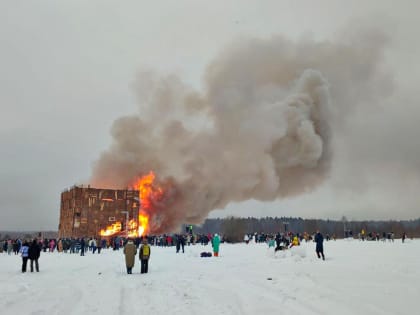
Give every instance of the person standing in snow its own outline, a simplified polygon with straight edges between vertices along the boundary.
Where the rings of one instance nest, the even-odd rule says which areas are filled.
[[[276,247],[277,248],[279,249],[282,241],[282,234],[281,236],[280,232],[278,232],[275,237]]]
[[[97,248],[97,242],[95,238],[92,238],[92,252],[94,255]]]
[[[176,243],[177,241],[176,246],[176,250],[177,254],[181,248],[183,253],[184,253],[185,241],[184,236],[181,234],[177,236]]]
[[[249,238],[248,234],[245,234],[244,237],[244,241],[247,245],[249,242]]]
[[[28,258],[29,252],[29,244],[25,241],[21,247],[20,251],[22,259],[22,273],[25,273],[26,271]]]
[[[9,239],[7,243],[7,251],[8,255],[12,255],[11,254],[13,250],[13,244],[11,239]]]
[[[13,243],[13,251],[15,255],[19,255],[18,254],[20,251],[20,246],[18,240],[16,239]]]
[[[80,256],[84,256],[86,244],[85,239],[82,237],[80,241],[80,248],[81,252]]]
[[[36,239],[35,238],[29,247],[28,254],[28,256],[30,260],[30,268],[32,273],[33,271],[33,264],[35,260],[35,267],[37,272],[39,272],[39,265],[38,260],[40,256],[41,249]]]
[[[53,239],[51,239],[49,245],[49,250],[50,252],[54,252],[55,246],[55,240]]]
[[[322,255],[322,259],[325,260],[325,258],[323,250],[323,241],[324,239],[322,234],[321,234],[318,229],[317,232],[315,236],[314,240],[316,243],[316,251],[318,258],[321,258]]]
[[[300,244],[299,240],[297,236],[294,236],[292,240],[292,243],[290,247],[291,248],[295,246],[299,246]]]
[[[125,261],[126,261],[127,274],[132,274],[132,268],[134,267],[135,261],[135,257],[137,253],[137,249],[132,239],[129,239],[124,248]]]
[[[59,253],[60,251],[60,254],[63,250],[63,240],[61,239],[60,238],[57,244],[57,249]]]
[[[143,239],[143,243],[140,248],[139,256],[141,263],[141,273],[148,273],[148,262],[150,257],[151,251],[150,246],[149,246],[147,241],[147,237],[144,237]]]
[[[102,247],[102,240],[100,239],[98,239],[97,244],[97,248],[98,254],[100,254]]]
[[[102,239],[102,248],[107,249],[109,247],[108,243],[106,239]]]
[[[180,247],[180,237],[179,235],[175,235],[176,241],[176,253],[179,253]]]
[[[219,251],[220,242],[220,238],[218,234],[217,233],[213,236],[212,241],[212,245],[215,258],[216,257],[218,257]]]

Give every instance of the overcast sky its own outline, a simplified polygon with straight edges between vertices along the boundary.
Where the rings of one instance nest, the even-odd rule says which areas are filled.
[[[111,143],[110,129],[114,119],[137,111],[136,97],[132,87],[138,71],[145,69],[157,70],[162,73],[175,73],[188,83],[200,89],[204,68],[226,45],[239,38],[267,38],[279,34],[294,39],[310,36],[319,41],[332,39],[343,29],[365,23],[382,29],[390,39],[385,51],[385,65],[391,74],[394,85],[392,92],[379,101],[377,106],[359,108],[351,113],[346,125],[334,135],[336,145],[331,174],[328,180],[314,192],[297,198],[265,203],[253,201],[229,205],[226,210],[213,212],[211,216],[237,215],[250,216],[291,216],[339,218],[343,215],[355,219],[404,219],[420,217],[420,184],[419,103],[416,93],[420,75],[420,39],[418,35],[420,2],[412,1],[373,0],[343,1],[334,0],[282,1],[165,1],[160,3],[145,1],[92,1],[0,1],[0,222],[0,230],[33,230],[58,229],[60,191],[77,183],[87,183],[92,171],[92,164]]]

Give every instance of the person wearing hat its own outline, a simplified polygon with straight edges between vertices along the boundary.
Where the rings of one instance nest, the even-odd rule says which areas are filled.
[[[137,251],[136,247],[134,243],[130,238],[124,247],[124,251],[126,264],[127,270],[127,274],[132,274],[132,268],[134,267],[135,261],[135,257],[137,253]]]
[[[220,238],[218,234],[216,233],[213,238],[212,241],[212,245],[215,258],[216,257],[218,257],[220,242]]]

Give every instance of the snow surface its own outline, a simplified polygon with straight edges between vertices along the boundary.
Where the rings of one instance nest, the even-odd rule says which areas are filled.
[[[211,251],[211,246],[187,246],[185,253],[175,254],[175,248],[152,248],[148,274],[139,274],[140,265],[137,259],[133,275],[126,275],[123,251],[104,250],[100,255],[88,253],[83,257],[74,254],[54,253],[41,253],[40,272],[21,274],[21,257],[13,255],[0,254],[0,314],[28,314],[205,314],[369,314],[420,314],[420,240],[407,241],[403,245],[399,239],[393,243],[383,242],[362,242],[353,239],[324,242],[326,261],[319,260],[314,253],[315,243],[303,243],[301,247],[276,254],[264,244],[221,244],[220,257],[202,258],[198,254],[203,251]]]

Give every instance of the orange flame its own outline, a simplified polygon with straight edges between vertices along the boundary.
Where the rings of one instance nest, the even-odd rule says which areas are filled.
[[[151,202],[150,198],[152,197],[153,190],[152,186],[155,178],[154,172],[150,172],[148,175],[144,176],[136,183],[136,187],[139,191],[139,196],[141,204],[141,209],[150,209],[151,207]]]
[[[148,231],[148,223],[149,217],[146,215],[139,214],[139,221],[138,236],[146,235]]]
[[[110,236],[120,232],[122,227],[122,226],[121,222],[117,222],[109,226],[105,229],[102,229],[99,234],[102,236]]]
[[[163,190],[159,187],[154,185],[155,175],[152,171],[149,174],[142,177],[134,184],[135,189],[139,190],[140,208],[137,220],[132,219],[128,222],[127,231],[127,237],[139,237],[145,235],[149,232],[149,220],[150,214],[153,209],[153,205],[152,200],[159,197],[163,194]],[[121,232],[121,228],[122,226],[121,222],[117,222],[104,229],[102,229],[99,234],[102,236],[111,236]]]
[[[150,213],[153,208],[152,200],[157,192],[161,192],[160,187],[154,187],[155,174],[151,171],[148,175],[141,177],[135,185],[136,189],[138,189],[139,193],[140,205],[141,207],[139,212],[138,221],[139,225],[138,230],[138,236],[145,235],[149,232],[149,221]]]

